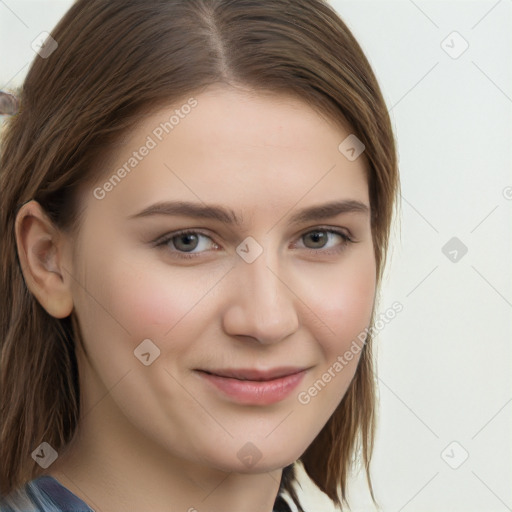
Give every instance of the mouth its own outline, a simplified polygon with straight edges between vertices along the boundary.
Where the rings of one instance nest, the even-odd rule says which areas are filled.
[[[214,376],[235,379],[243,381],[250,381],[261,382],[274,380],[300,373],[308,369],[307,367],[281,367],[268,370],[244,369],[231,369],[207,370],[197,369],[196,371],[202,372]]]
[[[266,406],[277,403],[287,398],[303,379],[309,368],[289,367],[283,367],[265,371],[250,369],[197,370],[195,371],[207,385],[209,390],[213,390],[223,398],[244,405]]]

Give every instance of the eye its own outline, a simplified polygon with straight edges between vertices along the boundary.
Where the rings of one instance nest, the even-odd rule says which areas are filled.
[[[351,237],[341,230],[325,227],[320,227],[308,232],[301,236],[301,239],[310,240],[312,243],[313,247],[306,246],[306,249],[315,253],[327,254],[328,255],[337,253],[345,249],[348,244],[356,242]],[[333,239],[335,234],[341,239],[341,243],[330,248],[325,249],[325,245],[329,240],[329,238]],[[316,246],[320,243],[321,247]]]
[[[197,247],[202,245],[199,241],[200,237],[203,237],[212,240],[209,236],[199,231],[186,230],[179,232],[170,234],[156,242],[156,247],[167,246],[171,243],[177,251],[170,251],[178,253],[178,257],[187,258],[194,258],[199,254],[193,252]],[[216,243],[212,241],[214,246],[217,248],[219,247]],[[185,251],[185,253],[181,253],[181,251]]]
[[[185,230],[165,235],[153,243],[154,246],[164,248],[178,258],[192,259],[198,257],[204,252],[208,252],[208,244],[215,250],[221,248],[207,234],[197,230]],[[312,241],[313,247],[305,246],[306,251],[316,254],[333,254],[341,252],[349,243],[355,243],[355,241],[343,231],[337,229],[320,227],[309,231],[300,236],[300,240],[304,239]],[[342,242],[330,248],[325,248],[326,243],[334,238],[336,234]],[[201,243],[201,238],[210,240],[211,244],[205,243]]]

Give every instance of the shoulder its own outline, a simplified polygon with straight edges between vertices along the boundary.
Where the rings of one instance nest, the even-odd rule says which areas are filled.
[[[28,482],[21,488],[4,497],[0,497],[0,512],[94,512],[91,508],[52,477],[48,476],[42,476]]]

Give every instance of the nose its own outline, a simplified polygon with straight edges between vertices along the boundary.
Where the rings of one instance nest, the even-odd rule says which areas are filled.
[[[230,281],[226,284],[230,290],[227,308],[223,317],[223,327],[228,335],[252,338],[262,344],[269,344],[276,343],[288,337],[297,330],[299,323],[296,306],[300,302],[289,283],[284,280],[281,272],[274,270],[279,268],[275,258],[269,258],[265,249],[262,254],[252,263],[248,263],[241,258],[236,262],[235,267],[230,273]]]

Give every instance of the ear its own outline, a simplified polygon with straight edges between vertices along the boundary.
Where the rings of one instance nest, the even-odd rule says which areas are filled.
[[[70,276],[67,270],[70,269],[70,262],[65,259],[66,253],[65,238],[53,224],[39,203],[33,200],[22,206],[16,217],[15,224],[16,243],[20,262],[25,281],[29,289],[44,309],[52,316],[56,318],[64,318],[70,315],[73,309],[73,303],[70,282]]]

